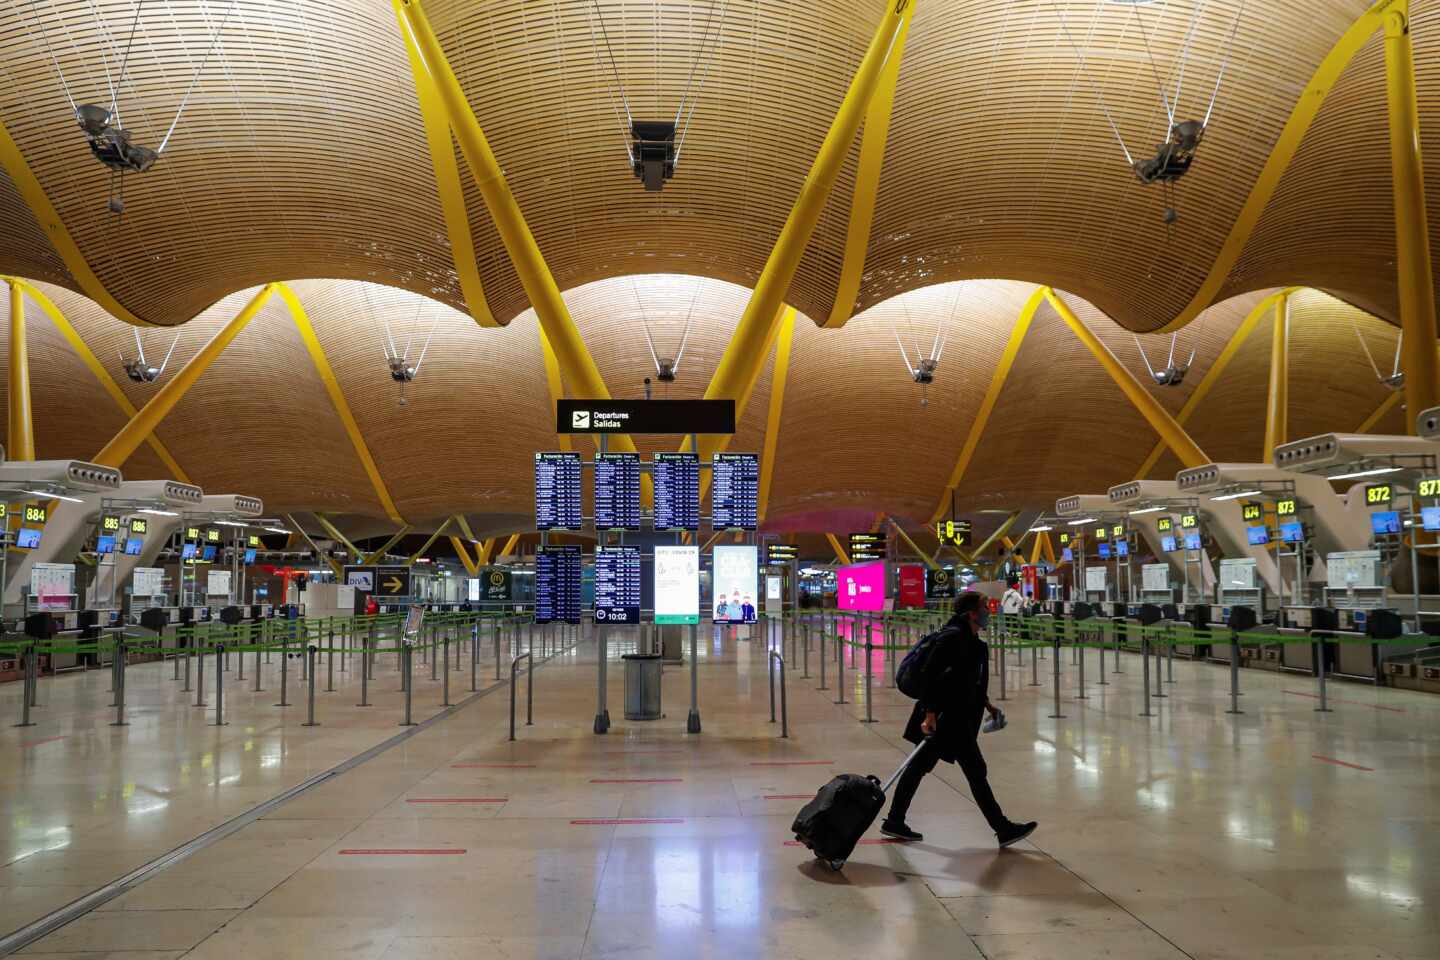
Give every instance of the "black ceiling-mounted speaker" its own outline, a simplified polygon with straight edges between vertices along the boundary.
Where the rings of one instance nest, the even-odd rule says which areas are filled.
[[[643,181],[646,192],[662,191],[665,181],[674,177],[676,154],[676,127],[674,121],[644,121],[634,120],[631,126],[633,167],[634,175]]]
[[[1135,162],[1134,170],[1138,178],[1145,184],[1176,181],[1188,173],[1205,132],[1205,124],[1197,119],[1174,124],[1166,142],[1157,146],[1155,157]]]

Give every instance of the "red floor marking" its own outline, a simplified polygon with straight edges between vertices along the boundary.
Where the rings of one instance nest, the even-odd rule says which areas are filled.
[[[1365,772],[1374,772],[1373,768],[1366,767],[1320,755],[1312,755],[1312,758],[1324,762],[1340,766]]]
[[[412,804],[492,804],[508,802],[508,798],[412,798],[405,802]]]
[[[804,800],[812,799],[814,795],[806,794],[801,795],[765,795],[762,799],[769,800]]]
[[[413,855],[427,856],[434,855],[464,855],[468,850],[461,848],[444,848],[440,849],[343,849],[338,851],[339,855],[353,855],[360,856]]]
[[[680,783],[684,780],[680,778],[599,778],[588,781],[592,784],[653,784]]]
[[[1364,706],[1379,710],[1398,713],[1406,713],[1404,709],[1332,697],[1327,697],[1328,701],[1349,705]],[[1283,693],[1318,700],[1318,695],[1298,691],[1284,690]]]
[[[877,838],[873,839],[863,839],[858,842],[861,845],[886,845],[903,844],[909,842],[888,838]],[[792,840],[783,842],[786,847],[798,847],[803,845],[799,840]]]
[[[603,818],[601,819],[577,819],[570,821],[571,825],[636,825],[659,824],[685,824],[685,819],[663,818],[643,818],[627,819]]]
[[[833,765],[834,760],[809,760],[807,761],[769,761],[751,762],[750,765],[755,766],[770,767],[775,766],[802,766],[825,765]]]
[[[62,735],[34,741],[20,743],[21,748],[26,748],[35,747],[41,745],[66,739],[66,736]]]
[[[459,764],[452,764],[450,768],[459,769],[492,768],[511,769],[534,768],[537,764],[525,763],[461,763]]]

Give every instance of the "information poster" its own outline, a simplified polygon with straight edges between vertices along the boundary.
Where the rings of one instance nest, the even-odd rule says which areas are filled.
[[[1170,591],[1170,567],[1166,564],[1151,564],[1142,566],[1142,589],[1148,592]]]
[[[697,545],[677,546],[657,545],[654,549],[654,588],[655,620],[656,624],[695,624],[699,622],[699,555]]]
[[[595,556],[594,615],[595,623],[636,624],[640,623],[641,593],[641,556],[639,548],[626,546],[597,546]]]
[[[466,578],[466,601],[473,604],[480,602],[481,595],[480,578]]]
[[[35,609],[45,611],[61,611],[71,609],[74,590],[75,568],[74,564],[35,563],[30,570],[30,587]]]
[[[1087,567],[1085,571],[1085,586],[1087,593],[1107,593],[1107,570],[1102,567]]]
[[[756,597],[758,581],[758,559],[756,547],[752,545],[720,545],[713,548],[713,568],[712,575],[714,604],[713,619],[715,623],[726,624],[755,623],[757,618]]]
[[[476,599],[486,604],[506,604],[512,599],[512,586],[511,571],[492,568],[484,572],[480,580],[480,594]]]
[[[691,453],[656,453],[651,470],[654,487],[654,529],[659,530],[698,530],[700,514],[700,472],[698,455]]]
[[[595,525],[597,530],[619,530],[638,531],[641,527],[641,474],[639,453],[598,453],[595,458],[594,501]]]
[[[207,572],[207,596],[231,596],[231,571],[211,570]]]
[[[136,567],[133,572],[132,579],[132,595],[150,597],[163,595],[164,568]]]
[[[577,624],[581,622],[581,587],[583,554],[579,545],[545,546],[537,551],[535,563],[535,623],[563,622]]]
[[[941,599],[955,597],[955,588],[954,575],[952,570],[942,568],[927,571],[927,597]]]
[[[837,571],[837,582],[838,588],[837,601],[838,609],[860,611],[879,611],[885,608],[885,586],[886,564],[882,561],[842,567]]]
[[[712,527],[716,530],[734,529],[753,530],[757,528],[758,489],[759,483],[759,460],[758,455],[722,453],[716,455],[713,462],[712,496]]]
[[[899,606],[913,608],[921,608],[925,606],[926,600],[926,579],[924,566],[907,564],[899,567],[898,575],[899,589]]]
[[[581,459],[578,453],[551,452],[535,454],[535,479],[536,528],[540,530],[561,529],[580,529],[582,525],[581,506]]]
[[[766,577],[766,592],[765,607],[768,612],[780,613],[783,609],[784,600],[783,595],[784,582],[782,577],[772,575]]]

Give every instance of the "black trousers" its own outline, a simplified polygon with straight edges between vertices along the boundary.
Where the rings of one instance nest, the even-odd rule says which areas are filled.
[[[955,746],[957,753],[956,760],[967,779],[973,798],[992,830],[998,832],[1009,823],[1002,811],[988,783],[988,768],[975,738],[964,738]],[[940,759],[940,747],[933,738],[926,742],[901,776],[895,787],[888,819],[895,822],[904,823],[911,803],[923,778],[933,770]]]

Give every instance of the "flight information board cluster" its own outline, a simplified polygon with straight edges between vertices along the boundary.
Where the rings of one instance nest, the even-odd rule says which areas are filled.
[[[581,459],[579,454],[562,452],[535,453],[535,509],[537,530],[563,529],[577,530],[582,528],[581,488]]]
[[[595,463],[595,526],[597,530],[616,530],[639,531],[641,527],[641,467],[639,453],[597,453]]]
[[[712,484],[712,527],[716,530],[734,529],[757,530],[759,474],[759,459],[757,454],[737,453],[719,453],[714,458]]]
[[[656,453],[654,459],[652,471],[654,487],[654,529],[698,531],[700,518],[700,472],[698,455],[692,453]]]
[[[639,548],[627,546],[600,546],[596,548],[595,563],[594,615],[596,623],[635,624],[640,623],[641,595],[641,554]]]
[[[561,622],[577,624],[581,622],[582,549],[579,545],[543,546],[537,550],[535,564],[535,623]]]

